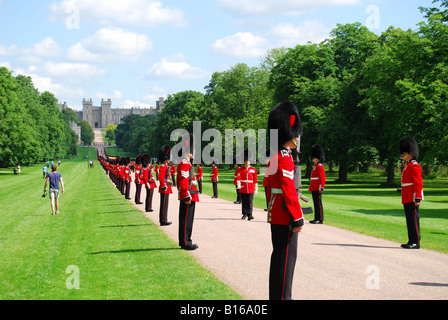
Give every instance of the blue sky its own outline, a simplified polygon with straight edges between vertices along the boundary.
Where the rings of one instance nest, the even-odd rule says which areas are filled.
[[[76,110],[82,110],[82,98],[93,99],[94,105],[100,105],[101,99],[112,99],[112,107],[143,107],[154,106],[158,98],[186,90],[204,91],[204,87],[208,84],[212,73],[227,70],[235,64],[242,62],[257,67],[270,48],[320,42],[329,36],[329,32],[338,24],[361,22],[378,35],[390,26],[405,29],[416,29],[418,22],[425,20],[417,7],[433,7],[432,0],[187,0],[64,0],[60,1],[0,0],[0,66],[6,66],[16,74],[29,75],[40,92],[50,91],[60,100]]]

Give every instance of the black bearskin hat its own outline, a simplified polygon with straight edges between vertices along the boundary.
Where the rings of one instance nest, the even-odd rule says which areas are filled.
[[[268,132],[270,140],[272,139],[270,130],[278,129],[278,146],[280,149],[282,145],[288,141],[298,137],[302,134],[302,126],[301,119],[296,106],[290,102],[283,102],[274,107],[269,116],[268,123]]]
[[[317,145],[313,145],[311,149],[311,159],[316,158],[320,160],[320,162],[324,162],[325,160],[325,155],[324,151],[321,147]]]
[[[158,160],[162,162],[164,162],[166,160],[170,160],[171,152],[171,148],[168,146],[165,145],[161,147],[159,151],[159,155]]]
[[[140,164],[141,164],[141,155],[139,155],[141,154],[137,155],[135,162],[137,165]]]
[[[419,148],[417,143],[415,139],[411,137],[407,136],[404,136],[400,141],[400,154],[406,152],[412,155],[414,159],[418,160],[419,154]]]

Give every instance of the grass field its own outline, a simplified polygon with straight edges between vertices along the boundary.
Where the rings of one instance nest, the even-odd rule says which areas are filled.
[[[65,184],[65,194],[61,196],[61,213],[55,216],[51,215],[49,199],[41,197],[44,183],[41,166],[23,168],[20,176],[11,175],[12,169],[0,170],[1,189],[0,194],[0,296],[0,300],[122,300],[197,300],[242,299],[233,290],[221,282],[210,272],[202,267],[186,252],[182,250],[114,188],[99,165],[89,170],[84,155],[88,154],[90,159],[96,156],[94,148],[79,148],[79,156],[71,160],[63,160],[60,168]],[[79,289],[76,289],[75,279],[79,279]]]
[[[406,243],[408,239],[404,211],[401,202],[401,194],[394,188],[381,186],[387,181],[382,171],[372,169],[370,173],[351,173],[349,177],[350,183],[340,184],[335,182],[338,177],[337,172],[331,174],[327,173],[327,182],[323,197],[323,203],[325,219],[325,224],[331,225],[360,233],[401,243]],[[421,241],[422,248],[448,253],[448,177],[440,177],[435,179],[424,179],[424,190],[425,198],[420,207]],[[236,201],[235,187],[233,185],[233,177],[234,171],[227,168],[219,170],[219,198]],[[266,208],[266,204],[263,187],[259,187],[260,192],[255,197],[254,206],[262,209]],[[210,180],[210,168],[204,168],[204,192],[211,195],[212,191]],[[307,191],[309,182],[303,178],[303,194],[311,198],[311,193]],[[313,207],[312,199],[308,204],[301,201],[302,207]],[[313,221],[315,215],[311,214],[304,217]],[[395,180],[399,181],[398,175]],[[261,186],[263,181],[259,181]]]

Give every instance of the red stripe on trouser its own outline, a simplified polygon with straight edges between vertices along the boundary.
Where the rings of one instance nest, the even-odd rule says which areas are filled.
[[[189,209],[189,205],[187,203],[186,213],[184,227],[184,245],[187,246],[187,236],[186,231],[187,225],[187,221]]]
[[[165,212],[166,214],[165,209],[165,205],[166,201],[165,200],[166,194],[163,194],[163,205],[162,218],[162,222],[165,222]]]
[[[414,211],[415,224],[417,236],[417,244],[419,244],[420,238],[419,232],[419,228],[417,218],[417,206],[415,206]]]
[[[285,281],[287,265],[288,257],[289,248],[290,238],[291,233],[289,231],[288,237],[288,241],[287,245],[285,261],[284,272],[283,278],[282,291],[282,300],[283,300]]]

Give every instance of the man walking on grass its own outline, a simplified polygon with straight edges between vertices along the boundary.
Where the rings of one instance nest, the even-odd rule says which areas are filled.
[[[64,193],[64,187],[63,183],[62,176],[58,171],[57,173],[57,167],[56,165],[52,165],[52,172],[50,172],[47,176],[44,187],[44,194],[45,196],[46,188],[49,181],[50,183],[50,191],[49,195],[51,203],[52,215],[59,214],[59,200],[58,202],[59,194],[59,190],[61,186],[61,192]]]

